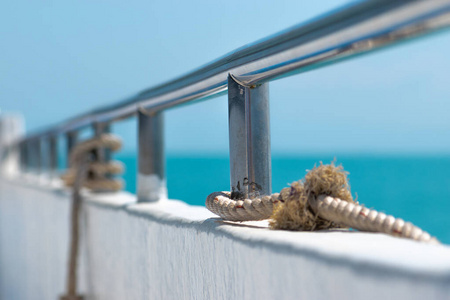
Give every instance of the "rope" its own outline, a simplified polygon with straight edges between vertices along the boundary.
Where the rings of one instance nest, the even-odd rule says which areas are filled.
[[[321,195],[321,196],[312,198],[315,199],[309,203],[318,215],[323,218],[342,225],[364,231],[375,232],[379,232],[394,236],[407,238],[424,242],[438,243],[437,239],[433,237],[428,233],[415,226],[411,223],[377,211],[369,209],[361,205],[348,202],[328,196]]]
[[[231,199],[231,192],[216,192],[208,195],[206,202],[206,207],[212,212],[226,220],[235,221],[248,221],[268,219],[271,215],[275,204],[279,202],[278,198],[280,194],[276,193],[271,195],[253,199],[235,200]]]
[[[72,203],[71,210],[71,226],[69,264],[67,278],[67,295],[61,296],[60,300],[82,300],[83,296],[77,295],[77,260],[78,256],[79,244],[79,215],[81,204],[82,199],[81,198],[80,192],[88,166],[88,160],[86,156],[80,159],[78,170],[75,181],[73,185]]]
[[[111,134],[102,134],[102,135],[85,141],[77,145],[70,154],[69,164],[70,168],[61,178],[67,187],[73,186],[75,181],[80,158],[84,155],[89,154],[92,158],[88,166],[87,176],[83,182],[83,187],[87,188],[94,191],[101,192],[117,191],[123,189],[123,182],[119,179],[111,179],[110,176],[122,173],[123,171],[123,164],[117,161],[103,162],[95,161],[98,151],[103,148],[107,148],[112,151],[116,151],[120,149],[121,145],[120,139]]]
[[[80,192],[82,187],[86,187],[90,189],[103,191],[107,190],[114,191],[121,189],[121,182],[117,180],[106,178],[109,174],[116,174],[122,171],[123,166],[116,162],[102,162],[94,161],[97,157],[98,151],[103,148],[108,148],[114,151],[120,149],[120,140],[111,134],[104,134],[100,136],[83,142],[76,146],[70,155],[70,168],[62,178],[66,185],[72,187],[71,228],[69,258],[67,278],[67,293],[59,298],[62,300],[83,300],[82,296],[77,294],[77,271],[79,244],[79,215],[82,203],[82,198]]]
[[[279,193],[252,199],[232,200],[230,192],[216,192],[209,195],[206,200],[206,207],[212,212],[225,220],[234,221],[245,221],[271,219],[269,223],[272,229],[299,230],[317,230],[333,228],[349,227],[363,231],[379,232],[398,237],[407,238],[423,242],[439,243],[436,238],[432,237],[426,232],[410,223],[362,206],[353,200],[347,178],[347,174],[341,166],[337,167],[333,164],[327,165],[321,165],[309,171],[303,180],[292,183],[290,187],[284,189]]]

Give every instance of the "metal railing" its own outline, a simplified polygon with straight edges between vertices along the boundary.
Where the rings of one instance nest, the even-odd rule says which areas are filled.
[[[442,29],[450,25],[450,0],[375,0],[356,3],[307,23],[290,28],[280,33],[236,50],[184,76],[142,92],[120,103],[95,110],[39,132],[27,136],[16,143],[13,149],[19,149],[21,166],[27,170],[31,168],[43,169],[42,156],[47,155],[47,169],[54,171],[57,167],[57,154],[56,140],[59,135],[66,135],[69,152],[77,142],[77,132],[88,126],[93,126],[96,134],[109,131],[110,123],[138,115],[138,157],[139,171],[137,192],[139,201],[154,201],[166,195],[163,144],[163,110],[195,100],[221,95],[228,90],[229,108],[229,130],[231,189],[235,198],[248,197],[271,193],[271,171],[268,85],[270,81],[294,74],[307,71],[378,49],[390,45]],[[41,151],[43,143],[48,143],[48,151]],[[109,159],[106,152],[103,159]]]

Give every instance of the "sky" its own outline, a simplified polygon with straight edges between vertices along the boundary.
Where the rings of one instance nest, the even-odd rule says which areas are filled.
[[[4,112],[20,112],[25,116],[27,131],[41,129],[101,106],[112,104],[138,92],[175,78],[201,66],[237,48],[292,26],[309,20],[350,2],[341,0],[302,1],[294,0],[268,1],[209,1],[203,0],[181,1],[7,1],[1,0],[0,21],[0,109]],[[450,150],[450,117],[450,88],[449,69],[450,32],[444,32],[327,67],[276,81],[270,83],[272,153],[277,154],[299,155],[317,153],[448,154]],[[204,154],[228,152],[228,127],[227,98],[223,96],[206,101],[171,109],[165,112],[166,149],[168,153],[197,153]],[[126,152],[134,153],[136,148],[136,120],[131,119],[113,125],[113,131],[123,137]]]

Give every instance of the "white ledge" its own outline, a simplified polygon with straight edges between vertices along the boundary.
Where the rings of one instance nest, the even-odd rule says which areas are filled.
[[[275,247],[277,251],[297,252],[297,253],[331,261],[348,264],[352,267],[362,265],[366,268],[383,269],[407,273],[416,273],[415,276],[441,276],[450,282],[450,247],[446,245],[436,245],[423,243],[406,239],[393,237],[379,233],[371,233],[343,230],[328,230],[312,232],[297,232],[268,229],[268,220],[260,221],[239,222],[223,221],[204,207],[189,205],[181,201],[173,200],[167,200],[159,203],[145,204],[131,204],[123,208],[126,210],[162,223],[193,226],[198,230],[215,231],[234,239],[260,246]],[[93,203],[98,202],[97,197],[93,197],[88,200]],[[127,197],[127,193],[120,193],[117,198]]]
[[[137,203],[134,195],[124,192],[110,194],[100,194],[84,193],[86,204],[84,209],[87,220],[85,231],[87,249],[82,256],[89,257],[89,263],[84,265],[95,284],[85,288],[99,299],[120,299],[120,292],[114,286],[130,276],[139,281],[145,278],[138,288],[148,292],[141,297],[165,298],[182,297],[187,290],[194,298],[207,299],[217,292],[221,299],[265,297],[263,295],[275,295],[274,287],[268,286],[270,281],[275,286],[286,285],[281,296],[294,299],[301,292],[309,298],[323,298],[344,299],[349,296],[377,300],[382,295],[419,299],[427,295],[433,295],[441,298],[450,297],[450,247],[446,245],[432,245],[380,234],[340,230],[309,232],[276,231],[268,229],[268,221],[250,222],[226,222],[216,217],[204,207],[192,206],[178,200],[165,200],[155,203]],[[57,185],[50,187],[41,181],[0,179],[0,221],[5,211],[14,211],[14,199],[9,199],[8,195],[21,196],[22,205],[38,207],[42,215],[25,213],[23,222],[31,222],[33,218],[46,217],[46,210],[57,214],[56,205],[68,208],[70,191]],[[184,288],[178,291],[176,287],[150,291],[146,285],[152,286],[152,279],[162,277],[166,278],[162,285],[182,284]],[[120,267],[111,266],[112,261],[121,261],[128,256],[147,261],[148,268],[140,268],[139,260],[125,259]],[[4,224],[0,224],[0,251],[9,241]],[[235,274],[245,274],[245,290],[229,290],[228,285],[239,285],[243,279]],[[361,286],[359,291],[335,286],[337,281]],[[8,251],[0,252],[0,263],[12,266]],[[68,221],[60,212],[53,225],[64,227]],[[207,287],[196,281],[206,277],[217,278]],[[103,268],[110,268],[111,283],[104,278]],[[8,282],[2,282],[8,277],[0,276],[0,289],[4,288]],[[46,196],[49,201],[26,198]],[[289,282],[298,276],[305,282]],[[267,276],[258,281],[261,272]],[[373,294],[367,294],[364,290],[374,290]],[[60,233],[67,238],[67,230]],[[145,274],[131,274],[137,270]],[[96,296],[106,293],[108,297]],[[250,260],[253,267],[246,265]],[[105,257],[104,252],[112,253]],[[198,285],[191,286],[194,280]],[[222,270],[229,270],[221,275]]]

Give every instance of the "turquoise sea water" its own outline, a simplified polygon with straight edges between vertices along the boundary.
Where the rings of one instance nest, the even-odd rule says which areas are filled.
[[[358,197],[358,201],[367,207],[376,209],[414,223],[445,243],[450,244],[450,157],[420,156],[415,157],[409,156],[337,156],[337,163],[342,164],[345,170],[349,172],[349,179],[353,195]],[[170,199],[178,199],[194,205],[203,205],[207,195],[214,191],[229,190],[229,159],[225,156],[168,156],[166,165],[168,190]],[[304,177],[306,170],[312,168],[321,161],[328,163],[335,158],[331,156],[303,157],[272,156],[273,191],[279,191],[290,183]],[[136,186],[136,156],[122,156],[116,157],[125,163],[126,169],[124,176],[126,183],[126,189],[134,194]]]

